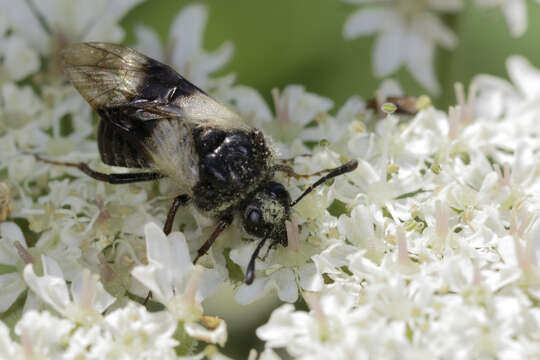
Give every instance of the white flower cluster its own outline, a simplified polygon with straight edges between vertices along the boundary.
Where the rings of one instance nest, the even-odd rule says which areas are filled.
[[[372,63],[374,74],[378,77],[385,77],[397,71],[401,65],[405,65],[408,72],[425,88],[431,93],[437,95],[441,92],[434,68],[435,47],[439,45],[447,49],[454,49],[458,42],[454,33],[442,20],[438,15],[449,14],[455,14],[461,11],[466,11],[464,0],[342,0],[347,3],[363,6],[347,19],[343,31],[344,37],[349,40],[378,33],[374,46],[372,57]],[[520,37],[527,31],[527,7],[526,0],[476,0],[475,4],[482,9],[500,8],[504,16],[513,37]]]
[[[0,1],[0,320],[0,358],[102,359],[225,358],[212,344],[199,353],[201,343],[224,345],[228,337],[225,321],[205,314],[201,303],[227,280],[237,285],[236,301],[247,305],[274,289],[281,300],[292,303],[303,297],[310,311],[296,311],[290,303],[276,309],[267,323],[256,331],[266,346],[259,359],[280,359],[274,348],[284,348],[291,356],[302,359],[437,358],[532,358],[540,356],[540,267],[540,199],[539,136],[536,123],[539,115],[540,73],[521,57],[509,58],[508,68],[513,84],[488,76],[478,76],[466,97],[462,86],[456,86],[458,105],[445,112],[432,108],[426,98],[417,100],[418,113],[409,116],[374,111],[359,97],[350,97],[340,109],[331,113],[333,102],[294,84],[273,92],[273,110],[254,89],[235,84],[233,76],[212,77],[232,56],[232,45],[226,43],[215,52],[206,52],[201,45],[207,10],[197,3],[184,8],[174,19],[167,47],[162,47],[154,30],[140,25],[136,30],[136,47],[147,54],[167,62],[274,138],[276,150],[300,173],[313,173],[357,158],[359,168],[313,191],[295,206],[292,223],[299,226],[299,236],[289,238],[288,248],[278,246],[256,261],[256,278],[250,286],[244,284],[244,271],[256,245],[236,224],[224,232],[196,267],[192,263],[193,255],[212,231],[212,222],[190,207],[178,213],[171,235],[161,231],[174,186],[165,179],[156,184],[110,185],[86,177],[77,170],[38,161],[32,154],[61,161],[84,161],[102,172],[126,171],[100,164],[94,133],[94,119],[88,105],[62,77],[57,51],[72,42],[92,40],[120,42],[124,34],[117,22],[141,0],[101,0],[92,2],[56,0]],[[384,28],[384,36],[394,31],[408,36],[423,47],[423,55],[433,54],[433,47],[415,34],[396,7],[376,10],[403,28]],[[436,41],[452,46],[454,35],[428,13],[422,21]],[[346,28],[351,36],[360,34],[355,25],[373,33],[384,22],[368,23],[352,18]],[[282,179],[295,199],[314,179]],[[418,1],[444,9],[460,9],[459,1]],[[407,54],[390,64],[379,64],[382,70],[390,71],[413,55]],[[426,81],[436,85],[436,78],[427,76]]]
[[[291,356],[301,359],[443,358],[448,359],[493,358],[515,359],[536,358],[540,356],[540,221],[540,174],[538,125],[540,86],[540,72],[521,57],[510,57],[507,66],[513,84],[492,76],[477,76],[466,98],[462,85],[456,85],[458,104],[446,113],[428,106],[409,119],[390,114],[373,122],[365,112],[363,120],[349,119],[349,130],[339,142],[345,144],[340,156],[356,157],[360,163],[358,169],[308,199],[309,205],[296,209],[302,225],[301,253],[310,255],[308,245],[318,248],[311,257],[315,272],[309,287],[303,286],[306,265],[296,270],[296,277],[310,311],[296,311],[290,303],[276,309],[267,324],[256,330],[268,349],[285,348]],[[310,164],[333,153],[331,148],[317,148]],[[284,255],[280,263],[285,265],[292,254]]]
[[[0,1],[0,288],[1,333],[0,359],[46,358],[51,359],[107,358],[142,359],[174,359],[193,354],[198,342],[224,345],[227,338],[226,324],[221,319],[203,314],[201,301],[211,294],[224,279],[222,274],[192,265],[183,233],[172,233],[168,239],[155,223],[162,220],[168,201],[167,184],[155,188],[151,185],[116,187],[88,179],[73,169],[54,166],[38,161],[32,154],[68,161],[94,161],[99,158],[95,140],[92,114],[88,105],[63,77],[59,61],[59,50],[70,43],[94,40],[120,42],[125,34],[117,22],[142,0],[103,0],[95,2],[53,0],[49,1]],[[203,86],[211,86],[208,75],[223,65],[230,55],[230,45],[216,54],[202,51],[202,33],[207,9],[193,4],[178,15],[171,36],[184,60],[174,56],[174,65],[189,67]],[[222,356],[211,346],[199,353],[197,358]],[[153,292],[150,304],[151,312],[141,305],[149,290]],[[106,165],[95,164],[96,168],[112,172]],[[232,87],[232,80],[222,81]]]

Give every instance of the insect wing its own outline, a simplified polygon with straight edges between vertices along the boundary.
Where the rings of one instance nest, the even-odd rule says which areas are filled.
[[[98,143],[102,160],[109,165],[129,167],[153,168],[164,174],[174,177],[188,187],[192,187],[198,178],[193,170],[196,166],[191,133],[193,126],[216,127],[224,129],[249,128],[236,114],[217,102],[177,73],[170,67],[124,46],[105,43],[80,43],[71,46],[62,52],[65,72],[80,93],[98,113],[104,123],[100,127]]]
[[[65,72],[79,92],[98,113],[104,109],[119,108],[120,112],[135,114],[131,117],[118,119],[116,125],[128,131],[132,128],[132,122],[165,119],[174,119],[201,125],[225,128],[248,128],[239,116],[214,100],[167,65],[143,55],[132,49],[124,46],[106,43],[77,43],[63,51],[63,62]]]

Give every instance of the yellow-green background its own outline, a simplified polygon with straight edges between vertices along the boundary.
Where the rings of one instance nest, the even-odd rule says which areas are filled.
[[[296,83],[305,85],[308,90],[333,99],[338,107],[349,95],[358,94],[365,98],[371,97],[380,80],[371,75],[371,58],[373,37],[344,41],[342,34],[343,23],[357,7],[335,0],[207,0],[198,2],[208,5],[210,13],[205,35],[204,45],[207,50],[214,50],[226,40],[232,41],[235,46],[234,58],[219,74],[234,72],[237,76],[237,82],[258,89],[266,99],[270,100],[270,90],[275,87],[281,88],[288,84]],[[527,34],[517,39],[512,38],[499,9],[481,10],[476,8],[471,0],[466,0],[466,9],[458,14],[444,15],[443,20],[455,33],[460,41],[458,47],[452,51],[439,49],[436,54],[436,69],[443,91],[441,97],[432,99],[437,106],[445,107],[454,102],[453,83],[459,81],[467,84],[475,74],[486,73],[506,77],[505,60],[511,54],[525,55],[535,66],[540,64],[540,4],[528,0],[529,21]],[[272,305],[276,303],[275,297],[270,295],[261,302],[247,309],[239,307],[230,296],[230,292],[225,291],[211,300],[207,308],[223,313],[230,325],[230,340],[224,352],[236,358],[246,358],[247,352],[254,342],[254,328],[266,319]],[[193,1],[163,0],[150,0],[133,10],[122,22],[128,34],[126,43],[133,43],[133,25],[143,23],[156,29],[165,42],[172,19],[182,7]],[[403,69],[396,76],[408,94],[414,95],[426,92]]]

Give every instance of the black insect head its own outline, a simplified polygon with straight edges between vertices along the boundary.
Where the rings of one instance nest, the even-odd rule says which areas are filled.
[[[250,234],[263,238],[258,244],[251,257],[246,272],[245,283],[249,285],[253,282],[255,271],[255,261],[260,251],[266,242],[268,238],[273,238],[269,248],[277,244],[281,244],[287,247],[287,234],[285,225],[285,221],[290,220],[290,208],[294,207],[300,201],[317,187],[323,184],[328,180],[341,175],[352,171],[356,169],[358,165],[357,161],[353,160],[333,170],[312,184],[295,200],[291,202],[289,194],[281,184],[274,182],[270,182],[266,184],[259,190],[255,196],[255,201],[251,202],[245,209],[244,214],[244,227]],[[283,205],[282,209],[282,213],[268,214],[275,220],[272,222],[263,222],[264,213],[272,210],[264,208],[269,202],[261,202],[257,203],[257,197],[262,198],[267,194]]]

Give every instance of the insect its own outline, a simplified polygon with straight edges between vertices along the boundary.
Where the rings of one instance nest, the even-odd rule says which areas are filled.
[[[245,283],[252,284],[255,274],[255,260],[266,241],[270,239],[269,249],[277,245],[288,246],[286,223],[290,218],[292,207],[316,187],[333,177],[352,171],[358,166],[355,160],[338,167],[317,173],[325,175],[306,189],[294,202],[285,187],[273,179],[278,171],[290,176],[302,177],[290,167],[278,161],[271,146],[261,131],[248,125],[238,116],[177,73],[170,67],[127,47],[105,43],[78,43],[66,48],[62,54],[64,71],[74,86],[100,117],[97,140],[100,157],[105,164],[140,170],[132,173],[108,174],[95,171],[85,163],[72,163],[41,159],[52,164],[76,167],[92,178],[114,184],[148,181],[170,177],[182,191],[174,199],[168,213],[163,231],[170,234],[176,212],[180,206],[192,202],[199,211],[216,219],[217,224],[214,231],[198,250],[194,263],[207,252],[221,232],[232,223],[234,216],[239,216],[244,230],[250,235],[261,239],[251,257],[245,275]]]

